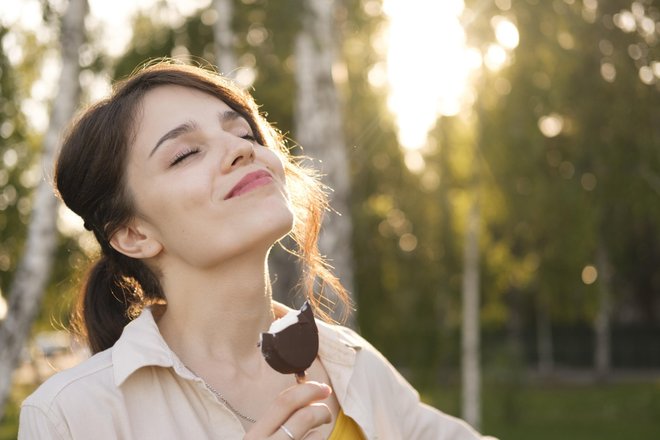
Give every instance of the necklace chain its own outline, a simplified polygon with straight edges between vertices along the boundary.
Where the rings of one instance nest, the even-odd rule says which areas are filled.
[[[238,417],[248,422],[252,423],[256,423],[256,420],[252,418],[241,413],[241,412],[234,408],[232,404],[219,392],[211,385],[207,382],[199,375],[194,371],[188,367],[187,367],[194,375],[201,379],[206,388],[212,392],[228,409]]]

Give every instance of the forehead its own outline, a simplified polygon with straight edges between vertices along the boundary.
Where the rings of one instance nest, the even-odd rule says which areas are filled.
[[[138,133],[148,129],[207,115],[211,110],[214,114],[231,110],[229,106],[219,98],[195,89],[179,86],[166,85],[158,87],[147,92],[142,100],[137,121]]]

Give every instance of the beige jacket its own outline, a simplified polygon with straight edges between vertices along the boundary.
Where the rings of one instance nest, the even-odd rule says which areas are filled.
[[[241,439],[244,434],[243,427],[234,414],[221,403],[202,381],[191,373],[168,347],[159,332],[151,312],[148,308],[137,318],[126,326],[121,337],[113,347],[97,354],[75,367],[54,375],[25,400],[20,411],[19,440],[72,439]],[[470,440],[482,438],[463,422],[421,403],[417,393],[376,349],[351,330],[319,322],[320,349],[319,357],[329,376],[335,393],[345,414],[354,419],[368,439],[423,439]]]

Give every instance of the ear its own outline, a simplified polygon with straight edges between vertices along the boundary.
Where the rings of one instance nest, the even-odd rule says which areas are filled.
[[[155,234],[150,233],[149,228],[138,221],[132,221],[115,232],[110,241],[111,246],[119,252],[129,257],[140,259],[152,258],[160,253],[162,249],[162,244],[152,236]]]

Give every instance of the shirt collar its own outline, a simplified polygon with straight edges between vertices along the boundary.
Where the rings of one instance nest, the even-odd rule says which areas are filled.
[[[153,315],[152,307],[146,307],[138,317],[125,326],[121,336],[112,348],[112,354],[115,383],[119,386],[131,375],[140,368],[148,366],[178,367],[182,365],[175,353],[170,349],[160,333]]]
[[[157,366],[168,368],[172,367],[182,376],[192,379],[194,377],[169,347],[161,335],[153,315],[152,307],[146,307],[138,317],[125,326],[121,336],[112,349],[112,354],[115,383],[119,386],[131,375],[142,367]],[[362,348],[363,343],[361,339],[350,330],[317,320],[317,325],[319,332],[319,356],[326,368],[349,369],[354,365],[356,352]],[[280,303],[273,301],[273,310],[278,318],[293,310]],[[348,376],[345,382],[334,384],[336,386],[347,386]]]

